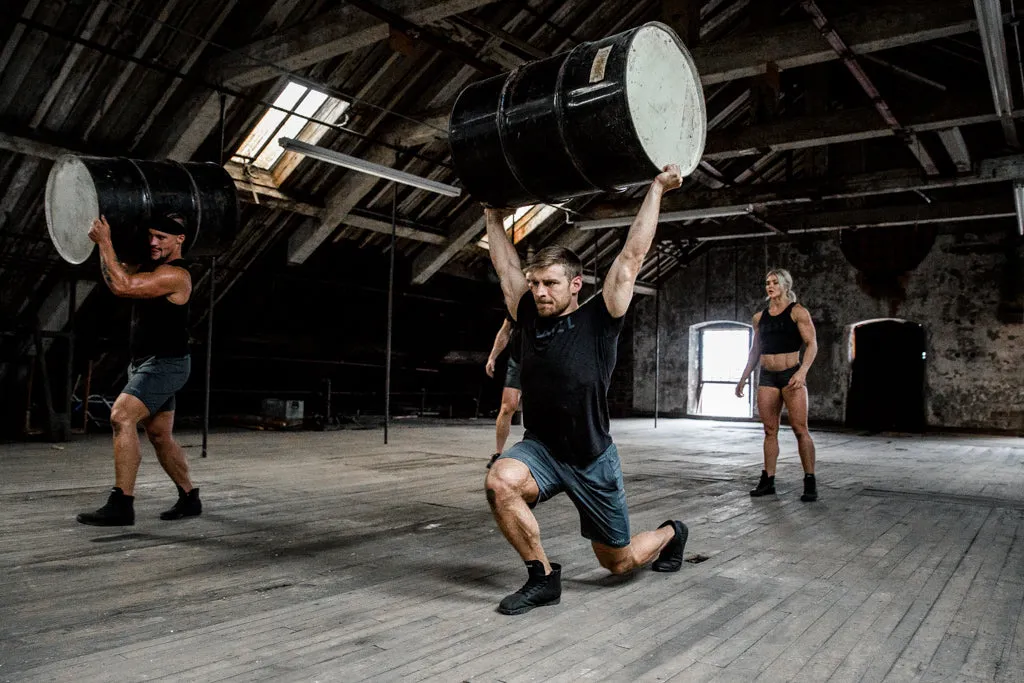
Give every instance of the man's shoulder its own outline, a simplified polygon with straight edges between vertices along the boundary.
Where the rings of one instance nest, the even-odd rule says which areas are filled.
[[[191,279],[191,270],[194,265],[194,263],[185,259],[177,259],[175,260],[166,262],[158,265],[153,272],[166,272],[183,273]]]

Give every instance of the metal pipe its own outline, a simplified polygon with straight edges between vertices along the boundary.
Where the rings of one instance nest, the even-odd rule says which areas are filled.
[[[662,285],[661,276],[661,249],[659,244],[656,251],[657,267],[657,285],[655,293],[655,397],[654,420],[654,428],[657,428],[658,418],[660,406],[660,327],[660,302]]]
[[[393,310],[393,301],[397,221],[397,195],[398,187],[397,183],[392,183],[392,228],[390,246],[390,254],[388,292],[387,301],[387,318],[385,375],[385,410],[384,433],[384,444],[388,445],[390,414],[391,370],[392,356]]]
[[[330,424],[331,418],[331,395],[332,383],[330,377],[325,380],[326,385],[325,396],[325,426]]]
[[[211,391],[211,374],[213,327],[213,315],[215,303],[216,265],[216,256],[211,257],[209,273],[209,306],[207,314],[207,329],[205,375],[204,396],[204,409],[201,457],[206,458],[207,453],[210,417]]]
[[[70,439],[72,407],[72,399],[74,379],[74,358],[77,279],[70,279],[68,288],[69,292],[68,313],[67,325],[68,329],[67,343],[66,392],[66,422],[68,433]]]
[[[83,415],[82,418],[82,433],[87,435],[88,431],[89,403],[89,399],[91,392],[91,384],[93,365],[93,361],[89,360],[87,364],[86,374],[84,386]]]

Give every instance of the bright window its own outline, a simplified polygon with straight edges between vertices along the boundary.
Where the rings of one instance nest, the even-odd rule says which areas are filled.
[[[725,328],[709,328],[700,330],[700,373],[698,414],[713,417],[739,417],[748,418],[752,416],[752,388],[748,385],[743,398],[737,398],[734,393],[736,384],[741,377],[746,364],[751,338],[751,329],[746,326]]]
[[[504,219],[505,232],[512,237],[513,244],[517,244],[559,209],[557,206],[540,204],[521,207],[516,209],[514,213]],[[486,235],[476,244],[485,249],[489,249],[488,239]]]
[[[326,125],[308,120],[315,119],[334,124],[348,108],[349,103],[295,82],[289,82],[273,103],[275,107],[268,109],[231,158],[234,163],[249,165],[274,173],[274,179],[279,183],[284,177],[278,174],[275,167],[284,159],[296,155],[288,153],[278,144],[278,139],[283,137],[294,138],[315,145],[328,129]],[[288,165],[287,172],[294,168],[293,163]]]

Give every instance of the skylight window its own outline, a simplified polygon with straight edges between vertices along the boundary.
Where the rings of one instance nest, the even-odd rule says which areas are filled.
[[[282,180],[275,168],[284,157],[295,156],[280,147],[277,141],[282,137],[295,138],[315,145],[329,128],[325,125],[312,122],[310,118],[331,123],[336,122],[348,108],[349,103],[295,82],[289,82],[274,102],[275,108],[268,109],[232,157],[233,162],[244,165],[250,165],[273,173],[278,183]],[[290,164],[287,171],[295,166]]]
[[[512,237],[513,244],[517,244],[541,224],[559,208],[549,205],[539,204],[517,208],[513,214],[505,217],[504,226],[506,233]],[[488,239],[486,235],[477,243],[481,248],[489,249]]]

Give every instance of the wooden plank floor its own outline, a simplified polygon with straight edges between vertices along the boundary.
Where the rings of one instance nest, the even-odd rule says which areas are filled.
[[[103,503],[112,472],[108,439],[99,435],[64,445],[14,444],[0,446],[0,681],[331,681],[386,680],[493,681],[1024,681],[1024,439],[990,437],[877,435],[817,431],[821,501],[800,504],[801,475],[792,434],[783,434],[777,498],[752,500],[746,493],[759,475],[761,436],[757,425],[678,420],[626,420],[612,425],[622,458],[634,532],[679,517],[692,529],[686,555],[709,558],[670,575],[645,571],[617,579],[598,567],[578,529],[578,516],[563,495],[538,510],[548,554],[565,567],[562,603],[517,617],[500,616],[493,607],[526,578],[522,564],[497,532],[480,489],[493,432],[487,423],[396,427],[386,448],[378,431],[315,433],[226,432],[212,435],[210,459],[198,460],[197,435],[184,434],[207,511],[200,518],[170,523],[156,519],[176,495],[147,449],[137,492],[137,525],[117,530],[80,526],[73,516]]]

